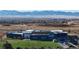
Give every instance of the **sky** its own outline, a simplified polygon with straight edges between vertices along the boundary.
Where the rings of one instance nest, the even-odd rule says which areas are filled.
[[[79,10],[79,0],[0,0],[0,10],[14,10],[23,11],[27,11],[31,10],[29,11],[34,10],[61,10],[74,11],[72,10],[77,11]]]

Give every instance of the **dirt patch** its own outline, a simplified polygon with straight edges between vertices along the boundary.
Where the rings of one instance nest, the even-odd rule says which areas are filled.
[[[15,24],[15,25],[8,26],[4,26],[0,25],[0,31],[11,31],[22,30],[33,29],[46,30],[62,30],[72,33],[79,33],[79,25],[69,26],[63,26],[65,27],[61,26],[55,26],[57,27],[53,26],[44,26],[32,25],[33,24],[29,25],[27,25],[23,24],[25,25],[22,25],[18,24],[20,25]]]

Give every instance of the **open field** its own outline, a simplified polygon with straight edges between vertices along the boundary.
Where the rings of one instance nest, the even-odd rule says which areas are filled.
[[[78,25],[68,26],[40,26],[31,24],[29,25],[24,25],[26,24],[22,25],[18,24],[20,25],[14,25],[6,26],[0,25],[0,31],[17,31],[22,30],[33,29],[46,30],[63,30],[68,32],[71,33],[79,34],[79,23]]]
[[[7,39],[8,42],[11,43],[11,44],[14,49],[18,47],[25,49],[37,49],[35,48],[41,49],[45,48],[46,49],[50,48],[54,49],[59,48],[63,48],[61,47],[56,43],[51,42],[53,41],[35,41],[23,40],[11,39]],[[0,42],[0,47],[2,50],[4,42]]]

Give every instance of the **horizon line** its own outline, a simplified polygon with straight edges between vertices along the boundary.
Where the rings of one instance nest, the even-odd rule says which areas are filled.
[[[28,12],[39,11],[58,11],[69,12],[79,12],[79,10],[15,10],[14,11],[23,12]],[[12,11],[14,10],[1,10],[0,11]]]

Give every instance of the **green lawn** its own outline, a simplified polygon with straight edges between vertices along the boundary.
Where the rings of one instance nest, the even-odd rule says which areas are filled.
[[[7,39],[8,42],[12,44],[13,48],[19,47],[23,48],[27,48],[32,49],[30,48],[34,49],[32,48],[39,48],[37,49],[42,48],[47,48],[45,49],[49,48],[53,48],[55,49],[58,48],[62,48],[56,43],[51,42],[53,41],[35,41],[27,40],[23,40],[11,39]],[[0,48],[4,48],[3,47],[4,42],[0,42]]]

